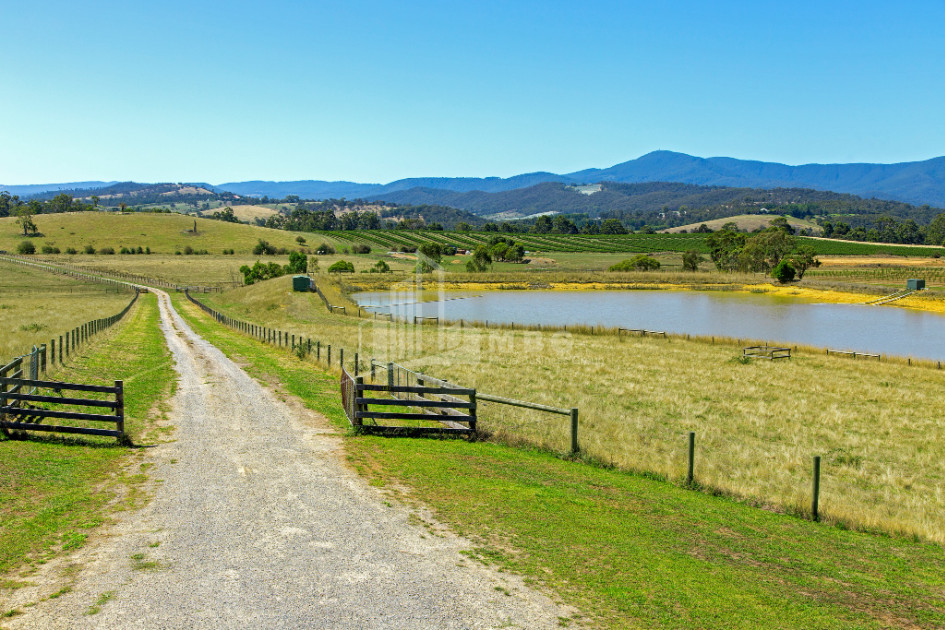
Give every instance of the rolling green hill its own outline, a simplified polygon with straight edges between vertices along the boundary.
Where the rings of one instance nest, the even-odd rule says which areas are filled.
[[[87,245],[91,245],[97,250],[103,247],[113,247],[117,253],[121,247],[150,247],[152,253],[173,254],[189,246],[195,250],[206,250],[213,254],[221,254],[224,249],[235,249],[237,253],[249,253],[261,238],[278,247],[295,250],[300,246],[296,241],[297,234],[285,231],[172,214],[93,212],[37,215],[34,220],[42,236],[30,238],[39,252],[44,245],[57,247],[64,252],[69,246],[81,251]],[[13,217],[0,218],[0,250],[15,251],[19,242],[24,240],[21,229]],[[196,221],[197,233],[192,232]]]

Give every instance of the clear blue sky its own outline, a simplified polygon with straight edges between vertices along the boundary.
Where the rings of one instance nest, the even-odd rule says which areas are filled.
[[[384,182],[408,176],[505,176],[537,170],[560,172],[613,165],[656,149],[790,163],[919,160],[945,154],[945,4],[941,0],[905,2],[474,2],[267,2],[172,0],[159,2],[37,0],[5,4],[0,39],[0,184],[23,184],[85,180],[210,181],[321,179]]]

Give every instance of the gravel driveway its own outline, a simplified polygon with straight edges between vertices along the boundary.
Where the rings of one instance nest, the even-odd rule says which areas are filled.
[[[265,389],[214,347],[195,334],[174,311],[166,294],[159,292],[163,330],[177,362],[180,382],[171,417],[175,439],[151,449],[145,461],[155,464],[147,473],[156,480],[153,499],[144,509],[124,516],[69,561],[81,566],[70,592],[23,610],[24,614],[0,622],[8,628],[542,628],[558,626],[558,617],[574,613],[523,585],[520,579],[485,568],[459,554],[469,543],[421,522],[408,508],[391,504],[344,466],[340,439],[325,419]],[[30,597],[29,589],[20,589],[16,598]],[[89,614],[98,600],[98,612]]]

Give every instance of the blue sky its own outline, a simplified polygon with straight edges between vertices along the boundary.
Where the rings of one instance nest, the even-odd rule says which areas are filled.
[[[20,184],[86,180],[207,181],[322,179],[385,182],[408,176],[505,176],[539,170],[562,172],[612,165],[657,149],[791,163],[915,161],[945,154],[944,2],[501,2],[219,2],[166,0],[161,3],[36,1],[4,4],[0,54],[0,184]]]

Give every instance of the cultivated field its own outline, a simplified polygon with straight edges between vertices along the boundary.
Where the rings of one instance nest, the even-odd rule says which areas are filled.
[[[812,455],[824,456],[822,508],[827,518],[854,526],[916,535],[945,542],[945,499],[940,486],[945,472],[945,429],[938,420],[941,387],[945,386],[945,371],[899,363],[855,361],[803,349],[790,362],[738,361],[743,342],[710,343],[706,340],[640,338],[602,334],[419,327],[329,315],[316,295],[289,292],[289,280],[281,279],[205,297],[212,305],[233,316],[345,348],[349,358],[358,350],[362,359],[394,360],[417,370],[486,392],[555,406],[581,409],[581,444],[585,454],[624,468],[651,471],[679,480],[685,473],[687,431],[697,432],[696,476],[699,483],[779,509],[803,513],[809,504]],[[567,449],[567,425],[563,419],[492,406],[482,404],[483,428],[508,440],[532,443],[558,450]]]
[[[82,281],[68,276],[55,275],[41,270],[0,260],[0,351],[0,364],[6,364],[11,358],[24,354],[35,345],[46,343],[64,333],[91,320],[116,314],[126,306],[133,294],[98,283]]]

